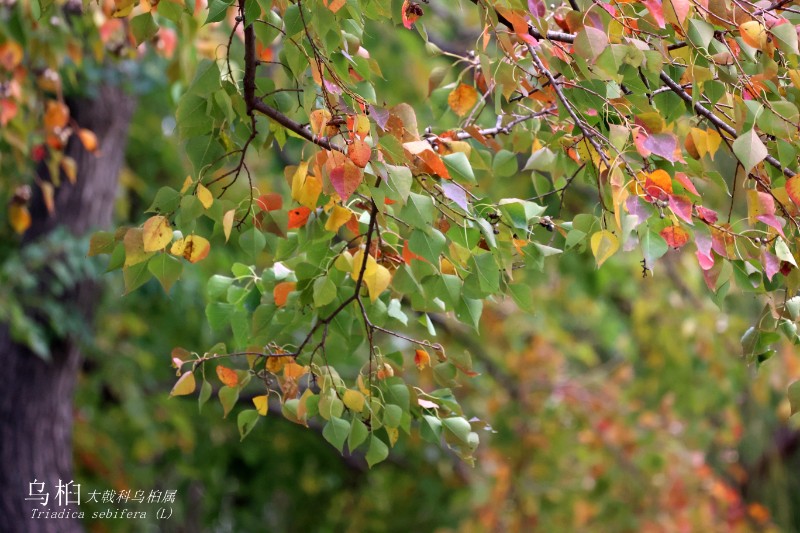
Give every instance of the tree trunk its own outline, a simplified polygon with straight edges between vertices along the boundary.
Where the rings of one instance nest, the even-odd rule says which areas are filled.
[[[79,511],[78,505],[60,506],[57,491],[59,481],[66,483],[73,480],[72,432],[73,394],[81,358],[79,348],[72,339],[63,339],[51,346],[52,361],[47,362],[11,339],[8,328],[0,324],[0,364],[4,378],[0,393],[0,531],[53,532],[82,531],[80,520],[68,518],[32,518],[35,510],[57,513],[64,510]],[[78,99],[69,103],[72,116],[79,125],[96,133],[100,144],[97,155],[87,153],[74,135],[66,151],[78,164],[78,177],[74,186],[64,179],[56,190],[54,216],[49,216],[40,196],[35,194],[31,207],[33,223],[25,235],[23,246],[31,243],[59,226],[66,226],[74,235],[82,235],[93,229],[108,226],[111,221],[119,173],[124,157],[127,134],[135,102],[119,88],[103,86],[93,98]],[[90,321],[98,298],[96,284],[89,281],[80,283],[64,297],[71,310]],[[50,495],[47,505],[30,499],[32,489],[37,496],[39,489]],[[80,498],[85,502],[85,489]],[[45,484],[31,486],[34,481]]]

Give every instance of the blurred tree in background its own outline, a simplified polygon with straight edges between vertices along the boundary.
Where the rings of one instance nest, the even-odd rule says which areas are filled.
[[[774,264],[749,250],[723,268],[718,250],[711,282],[693,254],[663,249],[658,263],[647,260],[653,246],[643,243],[646,272],[635,255],[613,257],[598,270],[587,252],[605,261],[586,235],[570,244],[588,251],[549,257],[545,268],[515,270],[516,289],[486,301],[477,332],[451,313],[422,310],[430,323],[408,326],[420,339],[428,334],[452,356],[468,350],[476,377],[461,380],[454,394],[481,440],[472,468],[447,447],[426,442],[417,431],[397,441],[382,466],[368,469],[364,451],[340,454],[324,438],[326,419],[309,419],[309,430],[285,419],[275,404],[242,443],[234,416],[222,419],[222,406],[167,396],[176,378],[167,353],[172,346],[241,345],[229,316],[220,322],[207,311],[228,304],[209,280],[242,260],[270,272],[276,244],[243,260],[244,234],[234,227],[227,247],[222,208],[190,228],[214,236],[211,255],[196,264],[182,263],[178,284],[162,269],[127,264],[125,276],[101,276],[99,264],[84,258],[88,243],[57,228],[65,225],[79,236],[110,221],[110,196],[128,137],[115,206],[118,225],[135,227],[154,215],[145,213],[166,186],[178,191],[185,175],[196,184],[204,171],[213,180],[230,170],[215,159],[249,139],[247,112],[228,84],[214,92],[212,118],[237,123],[196,127],[215,142],[203,144],[180,133],[194,114],[180,109],[191,95],[199,61],[241,81],[245,48],[237,8],[223,1],[189,7],[163,0],[151,20],[133,3],[3,3],[0,59],[3,67],[1,188],[8,212],[2,247],[2,361],[11,374],[0,405],[0,491],[4,509],[16,509],[31,480],[76,479],[86,491],[178,489],[174,516],[167,522],[86,518],[81,526],[93,531],[530,531],[791,531],[800,528],[797,469],[800,438],[785,388],[800,375],[793,345],[771,336],[784,312],[765,313],[763,299],[741,282],[755,275],[759,290],[774,291]],[[371,80],[379,110],[406,101],[415,111],[420,133],[431,123],[437,135],[464,125],[450,96],[465,82],[500,102],[469,63],[486,32],[480,12],[468,1],[455,7],[430,2],[415,31],[390,31],[379,21],[367,20],[357,43],[381,69]],[[538,132],[522,129],[497,137],[524,158],[473,150],[468,161],[491,198],[531,198],[541,202],[565,234],[580,225],[578,217],[598,201],[598,188],[586,165],[604,169],[584,132],[565,130],[549,138],[545,121]],[[255,190],[293,196],[284,168],[310,157],[305,143],[269,126],[247,168]],[[292,106],[292,91],[278,91],[277,83],[288,79],[315,86],[308,59],[289,56],[277,46],[259,50],[259,61],[280,63],[264,77],[275,85],[275,105]],[[413,369],[413,346],[390,338],[385,349],[395,373],[425,391],[441,386],[432,368]],[[367,358],[361,338],[354,347],[334,338],[336,369],[350,381]],[[576,42],[576,57],[599,55],[597,35],[573,22],[562,30],[585,34],[588,44]],[[520,170],[532,153],[577,172],[556,178],[534,160],[534,172]],[[544,223],[528,245],[512,244],[511,233],[497,236],[507,249],[553,243]],[[639,9],[641,27],[657,33],[660,1]],[[792,159],[775,134],[779,127],[758,121],[783,164]],[[26,521],[31,530],[79,530],[81,523]],[[736,183],[746,181],[735,149],[722,156]],[[287,29],[286,10],[299,4],[278,3],[266,21]],[[726,190],[707,186],[702,201],[726,206]],[[694,32],[705,35],[700,19],[737,32],[696,7]],[[471,124],[486,130],[495,126],[492,104]],[[566,4],[548,13],[548,24],[574,16]],[[410,14],[408,3],[394,2],[389,7],[397,23]],[[227,194],[246,200],[250,189],[242,177]],[[739,337],[755,322],[759,337],[742,348]],[[69,423],[73,414],[74,475],[69,471]],[[523,31],[515,26],[503,39],[524,46]],[[778,256],[776,229],[767,221],[768,246]],[[736,102],[739,118],[752,129],[757,120]],[[613,24],[594,11],[595,23],[613,35]],[[578,101],[584,120],[605,132],[586,107]],[[389,358],[392,349],[404,352],[408,370]],[[110,505],[81,502],[87,516]],[[658,104],[658,109],[685,108],[679,98]],[[243,389],[238,400],[246,405],[260,392]],[[714,69],[693,55],[695,74]],[[508,76],[509,62],[499,62],[493,77]],[[330,6],[317,1],[310,13],[321,17]],[[550,92],[538,105],[563,106]],[[766,63],[764,50],[740,60]],[[755,218],[748,200],[736,216]],[[526,8],[532,13],[550,9],[533,1]],[[684,217],[671,214],[667,222],[681,228]],[[469,278],[469,267],[457,263],[456,274]],[[790,289],[797,273],[784,266]],[[613,213],[601,212],[603,223],[613,224]],[[553,82],[542,75],[537,81],[544,90]],[[237,221],[245,208],[230,203]],[[503,12],[508,23],[519,23],[513,12]],[[518,253],[535,264],[542,255]],[[747,231],[736,225],[738,246]],[[98,304],[92,331],[85,327]],[[270,285],[261,305],[275,297]],[[74,407],[69,392],[78,378]],[[726,297],[731,278],[739,287]],[[519,96],[510,90],[502,105]]]

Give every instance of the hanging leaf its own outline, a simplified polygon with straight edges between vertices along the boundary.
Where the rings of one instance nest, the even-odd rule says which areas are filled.
[[[196,383],[194,375],[192,371],[187,371],[180,377],[170,392],[170,396],[176,396],[187,395],[193,393],[196,387]]]
[[[668,226],[660,232],[661,237],[665,240],[668,246],[676,249],[682,247],[689,241],[689,233],[680,226]]]
[[[330,173],[330,181],[342,201],[346,201],[356,190],[361,183],[363,178],[363,173],[356,165],[349,161],[345,161],[345,163],[333,169]]]
[[[348,208],[335,204],[329,215],[327,222],[326,220],[325,229],[326,231],[337,232],[341,226],[347,223],[353,215],[353,212]]]
[[[229,240],[233,225],[235,214],[235,210],[231,209],[231,210],[225,212],[222,219],[223,232],[225,237],[226,242]]]
[[[595,257],[598,268],[599,267],[618,250],[619,246],[618,240],[615,234],[607,230],[602,230],[592,235],[590,242],[592,251]]]
[[[8,215],[9,223],[14,231],[18,234],[23,234],[31,226],[31,216],[26,205],[21,205],[13,203],[9,206]]]
[[[391,272],[385,267],[377,263],[371,255],[367,255],[367,263],[364,271],[363,282],[367,287],[370,298],[374,303],[382,292],[388,288],[391,281]],[[351,274],[352,280],[357,280],[359,276],[363,263],[364,251],[360,249],[353,258],[353,268]]]
[[[363,140],[357,137],[348,147],[348,156],[355,165],[361,168],[365,168],[371,158],[371,147]]]
[[[303,227],[307,222],[311,212],[310,208],[304,207],[301,207],[290,210],[288,214],[288,229],[297,229]]]
[[[259,412],[252,409],[240,411],[237,417],[237,424],[240,435],[240,440],[243,440],[252,430],[258,422],[259,418]]]
[[[425,367],[430,366],[430,356],[426,350],[422,349],[415,350],[414,362],[418,369],[422,371]]]
[[[171,241],[173,237],[173,233],[172,228],[167,218],[163,216],[157,215],[150,218],[144,223],[142,231],[143,246],[144,252],[152,252],[164,249]]]
[[[268,412],[268,395],[262,395],[253,397],[252,401],[255,407],[258,414],[262,416],[267,416]]]
[[[475,106],[480,96],[474,87],[462,83],[448,95],[448,104],[453,111],[460,117],[465,115]]]
[[[239,381],[238,374],[233,370],[219,364],[216,368],[216,372],[218,377],[223,384],[230,387],[234,387],[238,385]]]
[[[213,205],[214,199],[212,193],[202,184],[198,184],[197,188],[196,195],[198,199],[205,209],[209,209]]]
[[[289,294],[295,290],[296,286],[296,282],[281,282],[276,285],[273,290],[273,294],[275,305],[279,307],[283,307],[286,303]]]
[[[170,254],[184,257],[187,260],[192,263],[198,262],[206,257],[210,250],[210,244],[208,240],[203,237],[195,235],[191,235],[175,242],[170,249]]]
[[[733,152],[744,168],[745,172],[749,174],[756,165],[765,159],[768,154],[767,149],[753,128],[737,138],[732,145]]]

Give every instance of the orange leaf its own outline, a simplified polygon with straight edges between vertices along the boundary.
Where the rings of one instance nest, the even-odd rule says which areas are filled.
[[[408,244],[408,241],[406,240],[403,245],[402,256],[404,261],[407,265],[411,265],[412,259],[416,259],[427,263],[427,260],[411,251]]]
[[[46,128],[51,131],[56,129],[63,128],[68,124],[70,114],[67,106],[63,103],[51,100],[47,102],[46,110],[44,118],[44,123]]]
[[[296,282],[282,282],[275,285],[273,292],[273,295],[275,303],[279,308],[285,305],[289,294],[296,289]]]
[[[28,210],[27,206],[14,203],[12,203],[9,208],[8,213],[9,223],[17,234],[23,234],[29,227],[31,223],[31,216]]]
[[[269,211],[280,210],[283,205],[283,200],[281,195],[276,193],[269,193],[260,196],[256,201],[257,205],[264,211]]]
[[[423,370],[425,367],[430,365],[430,356],[426,350],[422,349],[416,349],[414,359],[415,364],[419,370]]]
[[[220,365],[216,367],[217,376],[224,385],[231,387],[236,387],[239,382],[239,378],[237,373],[233,370],[226,367]]]
[[[361,168],[365,168],[371,157],[371,147],[364,141],[357,138],[348,147],[348,156],[355,165]]]
[[[478,93],[474,87],[462,83],[448,95],[448,103],[451,109],[459,116],[464,116],[470,111],[477,102],[479,97]]]
[[[682,247],[689,241],[689,233],[680,226],[670,226],[663,229],[660,233],[661,237],[667,242],[668,246],[676,249]]]
[[[98,146],[98,141],[96,136],[91,130],[85,129],[80,129],[78,132],[78,136],[85,149],[93,154],[97,150]]]
[[[0,45],[0,64],[6,71],[13,71],[21,62],[23,58],[23,49],[17,42],[9,41]]]
[[[794,204],[800,207],[800,175],[795,175],[787,180],[785,187],[788,195]]]
[[[299,207],[289,211],[288,216],[288,229],[296,229],[304,226],[307,222],[311,212],[310,208],[304,207]]]
[[[308,367],[300,365],[294,362],[291,362],[284,365],[283,372],[284,378],[291,379],[297,379],[305,375],[308,371]]]
[[[652,201],[653,198],[661,200],[666,200],[669,195],[673,193],[672,181],[670,175],[665,171],[661,169],[658,169],[647,175],[644,188],[647,195],[651,197],[645,199]]]

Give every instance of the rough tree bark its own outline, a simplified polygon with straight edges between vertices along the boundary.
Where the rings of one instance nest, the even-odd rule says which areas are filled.
[[[57,512],[66,508],[57,506],[56,489],[58,481],[72,481],[72,399],[81,358],[79,346],[66,338],[51,346],[52,362],[46,362],[21,345],[14,343],[5,325],[0,325],[0,363],[4,377],[0,393],[0,531],[55,532],[82,531],[79,520],[61,519],[32,519],[33,509]],[[23,246],[32,242],[59,226],[66,226],[74,234],[81,235],[95,228],[108,226],[111,221],[119,171],[123,161],[128,131],[135,101],[118,87],[102,86],[94,98],[82,98],[69,102],[72,115],[79,125],[95,132],[99,140],[99,155],[88,154],[74,136],[66,151],[77,161],[78,181],[72,186],[64,179],[56,192],[54,216],[49,217],[40,197],[34,197],[31,207],[33,223],[26,233]],[[79,284],[64,298],[72,310],[91,320],[99,288],[88,280]],[[44,491],[50,493],[47,507],[25,499],[29,494],[29,484],[35,480],[45,483]]]

